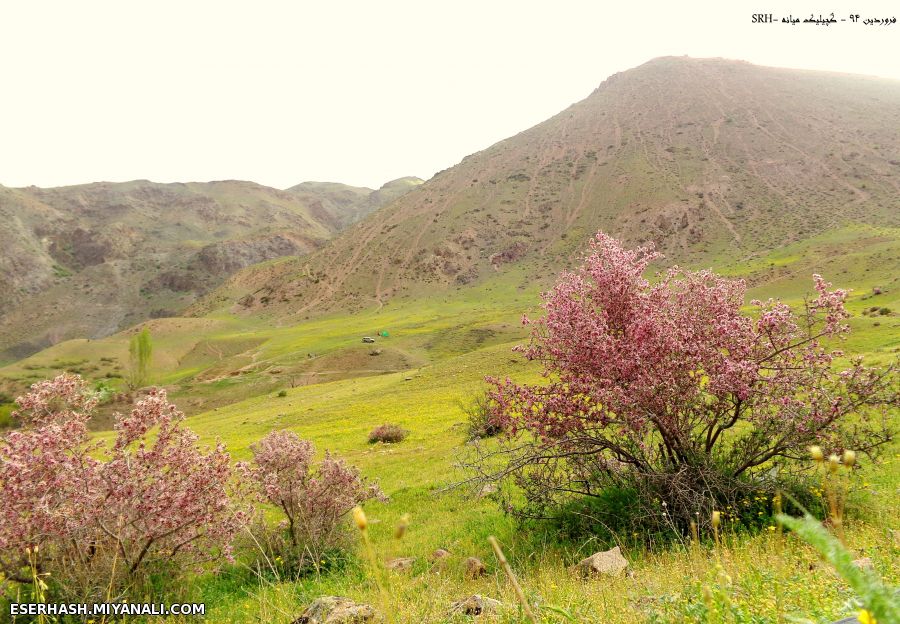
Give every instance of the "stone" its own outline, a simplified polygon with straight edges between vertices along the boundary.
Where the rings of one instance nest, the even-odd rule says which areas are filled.
[[[492,483],[488,483],[483,486],[479,491],[477,495],[478,499],[484,498],[493,494],[498,491],[497,485]]]
[[[853,560],[853,564],[859,568],[864,570],[874,571],[874,565],[870,557],[863,557]]]
[[[574,566],[576,570],[583,575],[587,576],[596,575],[601,575],[618,576],[628,565],[627,560],[621,555],[620,548],[617,546],[609,550],[598,552],[583,560]]]
[[[504,606],[500,601],[487,597],[476,594],[452,603],[450,609],[450,614],[455,614],[460,613],[466,615],[475,616],[487,614],[495,613]]]
[[[451,553],[444,549],[438,548],[430,555],[429,559],[434,562],[443,560],[450,557]]]
[[[298,618],[290,624],[364,624],[376,621],[377,613],[372,606],[355,602],[349,598],[337,596],[325,596],[317,599],[310,604]]]
[[[409,571],[412,567],[417,558],[413,557],[397,557],[389,559],[385,562],[385,566],[388,570],[399,571]]]
[[[479,559],[475,557],[470,557],[465,560],[463,565],[464,569],[464,574],[466,579],[474,579],[487,575],[487,569],[484,563]]]
[[[433,572],[440,572],[445,569],[451,555],[449,551],[439,548],[429,555],[429,559],[432,563],[431,570]]]

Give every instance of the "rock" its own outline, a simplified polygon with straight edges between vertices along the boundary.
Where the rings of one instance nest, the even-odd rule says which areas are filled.
[[[389,559],[385,562],[385,567],[390,570],[397,571],[409,571],[412,567],[416,559],[413,557],[397,557]]]
[[[479,491],[477,495],[478,499],[484,498],[499,491],[496,484],[488,483],[483,486]]]
[[[450,552],[444,549],[439,548],[432,553],[429,558],[432,561],[439,561],[448,558],[451,554]]]
[[[487,575],[487,569],[484,563],[479,559],[475,557],[468,557],[463,564],[465,579],[474,579]]]
[[[617,546],[609,550],[598,552],[576,564],[575,569],[584,576],[597,575],[606,575],[615,576],[621,573],[628,565],[627,560],[621,555],[620,548]]]
[[[292,622],[292,624],[363,624],[375,621],[377,613],[373,607],[369,605],[356,603],[349,598],[337,596],[325,596],[317,599],[309,605],[299,617]]]
[[[860,620],[855,616],[851,617],[845,618],[834,622],[831,624],[859,624]]]
[[[867,570],[871,571],[875,569],[871,558],[867,557],[854,559],[853,564],[859,568],[863,570]]]
[[[500,601],[476,594],[466,598],[452,603],[450,610],[451,614],[461,613],[461,614],[473,616],[484,614],[495,613],[504,606]]]
[[[448,550],[438,548],[429,557],[429,559],[432,563],[431,571],[438,572],[444,570],[451,554]]]

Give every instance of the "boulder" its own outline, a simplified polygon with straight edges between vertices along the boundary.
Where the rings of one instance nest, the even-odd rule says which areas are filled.
[[[292,624],[365,624],[376,620],[377,613],[372,606],[355,602],[349,598],[337,596],[325,596],[317,599],[309,605],[299,617],[292,622]]]
[[[488,614],[495,613],[504,606],[500,601],[476,594],[464,599],[452,603],[450,609],[450,615],[460,613],[465,615],[476,616],[483,614]]]
[[[385,566],[388,570],[399,571],[409,571],[412,567],[416,559],[413,557],[397,557],[389,559],[385,562]]]
[[[859,568],[863,570],[874,571],[874,565],[870,557],[863,557],[853,560],[853,564]]]
[[[484,563],[479,559],[475,557],[468,557],[463,564],[465,579],[473,579],[481,577],[487,574],[487,569]]]
[[[603,575],[615,576],[620,574],[628,565],[627,560],[621,555],[620,548],[617,546],[609,550],[598,552],[583,560],[574,566],[575,570],[584,576]]]

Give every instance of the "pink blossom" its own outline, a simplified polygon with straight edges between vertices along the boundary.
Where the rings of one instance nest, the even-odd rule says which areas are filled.
[[[128,415],[116,417],[116,438],[111,448],[103,450],[96,444],[88,444],[86,424],[97,401],[79,376],[67,374],[33,385],[30,393],[18,399],[19,417],[26,427],[7,434],[0,443],[0,497],[5,503],[0,509],[0,565],[10,578],[20,578],[27,563],[25,549],[39,547],[40,567],[52,570],[54,578],[88,583],[80,592],[100,592],[116,569],[123,583],[153,564],[163,561],[177,561],[180,567],[230,556],[230,540],[246,519],[249,511],[232,505],[229,495],[233,472],[229,456],[221,444],[204,451],[199,448],[196,435],[181,425],[183,414],[167,401],[165,390],[151,390]],[[117,560],[117,568],[105,568]]]
[[[779,301],[756,302],[756,318],[742,313],[746,290],[743,281],[723,278],[709,271],[666,270],[653,285],[642,276],[657,256],[650,247],[628,251],[608,235],[598,233],[582,266],[566,274],[544,298],[544,317],[527,321],[532,327],[531,343],[521,351],[543,365],[545,384],[523,384],[493,379],[492,415],[513,438],[524,431],[533,436],[538,447],[533,451],[544,479],[566,481],[553,471],[571,469],[574,462],[587,463],[590,457],[614,459],[646,475],[715,463],[735,479],[774,460],[798,456],[810,444],[871,449],[889,436],[882,414],[898,400],[890,384],[894,369],[870,370],[857,361],[848,371],[836,372],[827,341],[847,331],[846,291],[835,290],[818,275],[813,277],[817,296],[798,311]],[[858,420],[848,425],[851,413]]]

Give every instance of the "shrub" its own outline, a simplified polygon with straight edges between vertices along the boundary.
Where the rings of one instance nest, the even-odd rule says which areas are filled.
[[[467,404],[461,403],[460,407],[467,417],[467,432],[470,440],[480,439],[494,437],[502,432],[502,427],[494,418],[492,413],[490,396],[486,393],[478,395]]]
[[[108,402],[115,394],[115,390],[106,379],[100,379],[95,382],[93,387],[98,403],[102,404]]]
[[[375,443],[379,442],[386,443],[397,443],[405,439],[408,435],[409,431],[395,424],[384,424],[377,427],[370,432],[368,438],[369,443]]]
[[[744,282],[724,279],[708,271],[691,272],[674,268],[660,275],[658,283],[651,285],[641,276],[657,255],[649,248],[626,250],[615,240],[599,232],[582,267],[565,275],[544,298],[545,318],[532,322],[531,345],[521,348],[528,359],[543,362],[546,384],[526,385],[493,379],[492,416],[505,429],[499,445],[475,445],[475,455],[466,461],[478,482],[509,482],[520,489],[526,502],[515,511],[535,518],[575,497],[596,496],[608,486],[637,490],[642,516],[686,529],[697,512],[706,519],[711,509],[726,509],[751,492],[771,492],[805,467],[792,461],[814,443],[832,449],[853,448],[871,453],[890,438],[886,410],[898,403],[894,369],[870,370],[857,361],[841,372],[832,367],[841,352],[828,349],[822,341],[847,333],[844,291],[830,289],[821,277],[814,276],[816,295],[798,314],[779,301],[758,302],[755,319],[741,313],[745,292]]]
[[[283,389],[277,393],[277,397],[282,398],[286,397],[287,395],[287,390]]]
[[[165,570],[170,580],[186,567],[230,557],[230,540],[246,518],[246,513],[230,505],[228,486],[232,473],[230,458],[221,444],[205,453],[197,447],[197,436],[180,425],[184,415],[167,401],[165,390],[154,390],[136,404],[129,415],[116,415],[116,435],[111,449],[88,443],[87,425],[98,398],[77,375],[66,374],[33,385],[30,392],[17,400],[23,429],[6,434],[0,443],[0,526],[0,567],[9,579],[26,583],[33,582],[27,571],[32,562],[40,574],[49,573],[51,589],[63,597],[81,600],[102,599],[110,590],[116,595],[142,584],[153,572]]]
[[[300,571],[311,562],[316,567],[326,552],[343,547],[347,534],[346,516],[356,505],[373,498],[386,499],[378,486],[366,482],[356,469],[327,454],[317,466],[313,466],[314,449],[311,442],[302,439],[292,432],[283,430],[272,432],[252,446],[253,460],[251,464],[238,464],[246,480],[253,487],[257,499],[275,506],[284,514],[283,533],[274,536],[264,530],[263,541],[266,548],[278,554],[294,572]]]

